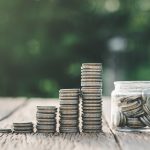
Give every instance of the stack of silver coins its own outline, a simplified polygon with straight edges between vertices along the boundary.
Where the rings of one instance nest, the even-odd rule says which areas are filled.
[[[24,122],[20,123],[13,123],[13,129],[14,131],[12,132],[17,133],[32,133],[33,131],[33,123],[31,122]]]
[[[59,91],[60,107],[59,113],[60,115],[60,125],[59,129],[60,133],[75,133],[79,132],[79,98],[80,90],[78,89],[62,89]]]
[[[4,129],[0,129],[0,133],[12,133],[12,130],[10,129],[2,128]]]
[[[82,117],[82,131],[86,133],[94,133],[101,132],[102,130],[102,64],[100,63],[83,63],[81,69],[81,83],[82,101],[82,112],[83,110]]]
[[[56,131],[56,127],[57,123],[56,122],[56,118],[57,108],[54,106],[37,106],[37,115],[36,113],[37,123],[36,128],[38,133],[55,133]]]

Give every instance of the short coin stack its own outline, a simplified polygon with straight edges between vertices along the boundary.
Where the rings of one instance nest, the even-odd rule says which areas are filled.
[[[32,133],[33,131],[33,123],[31,122],[24,122],[20,123],[13,123],[14,134],[15,133]]]
[[[80,90],[78,89],[62,89],[59,91],[60,107],[60,127],[59,129],[60,133],[74,133],[79,132],[79,98]]]
[[[82,118],[83,127],[82,125],[82,131],[86,133],[94,133],[101,132],[102,130],[102,64],[100,63],[83,63],[81,69],[81,83],[82,101],[82,112],[83,110]]]
[[[56,131],[56,118],[57,108],[54,106],[37,106],[37,115],[36,113],[37,123],[36,128],[38,133],[55,133]]]

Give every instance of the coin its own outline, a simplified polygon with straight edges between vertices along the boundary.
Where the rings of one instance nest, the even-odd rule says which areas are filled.
[[[81,117],[86,117],[89,118],[87,117],[92,118],[97,118],[101,117],[101,113],[86,113],[81,115],[83,116]]]
[[[56,112],[57,108],[54,106],[37,106],[37,109],[40,110],[52,110],[50,111]]]
[[[137,118],[128,118],[127,121],[127,126],[131,128],[141,128],[146,126]]]
[[[59,97],[74,97],[78,98],[79,97],[79,93],[61,93],[60,92]]]
[[[20,127],[32,127],[33,125],[33,123],[31,122],[23,122],[19,123],[13,123],[13,126]]]
[[[73,100],[69,100],[71,101],[60,101],[60,105],[78,105],[79,103],[80,102]]]
[[[23,130],[24,131],[29,130],[33,130],[33,127],[14,127],[14,130],[17,131],[22,131]]]
[[[72,115],[77,114],[80,112],[77,110],[60,110],[61,115],[65,115],[69,114],[71,115],[74,114]]]
[[[92,130],[94,129],[83,129],[82,131],[85,133],[97,133],[102,132],[102,129],[94,130],[96,129]]]
[[[80,91],[80,89],[63,89],[59,90],[59,93],[79,93]]]
[[[102,113],[102,110],[90,110],[86,109],[88,110],[83,110],[83,113]]]
[[[49,113],[53,114],[57,112],[56,111],[50,110],[37,110],[37,113],[47,114],[51,114]]]
[[[37,122],[37,125],[56,125],[56,121],[54,122]]]
[[[10,129],[0,129],[0,133],[12,133],[12,130]]]
[[[47,114],[37,113],[36,116],[38,119],[49,119],[57,117],[56,116],[56,114]]]
[[[56,126],[52,125],[36,125],[37,130],[38,129],[45,130],[56,130]]]
[[[79,109],[78,105],[61,105],[60,108],[60,110],[75,110]]]
[[[21,133],[19,134],[23,133],[22,134],[28,133],[32,133],[34,131],[32,130],[28,130],[26,131],[13,131],[13,133]]]
[[[100,82],[81,82],[81,86],[95,86],[102,87],[102,83]]]
[[[51,119],[47,119],[43,118],[44,119],[40,118],[36,118],[37,120],[37,122],[56,122],[56,119],[55,118]]]
[[[84,129],[95,130],[101,130],[102,128],[102,126],[100,125],[87,125],[82,127],[83,129],[84,131]]]
[[[51,133],[55,133],[57,131],[55,130],[49,130],[39,129],[38,128],[37,133],[48,133],[46,134]]]

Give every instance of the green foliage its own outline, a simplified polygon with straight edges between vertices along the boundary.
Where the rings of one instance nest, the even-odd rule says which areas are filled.
[[[135,79],[139,80],[141,79],[149,80],[150,78],[148,68],[143,66],[150,66],[150,24],[150,5],[149,0],[79,0],[15,0],[11,1],[5,0],[1,0],[0,3],[0,96],[30,96],[53,97],[57,97],[59,88],[63,88],[80,87],[80,66],[82,62],[103,62],[105,67],[112,67],[113,63],[118,68],[124,68],[127,73],[126,80]],[[115,37],[124,37],[127,41],[127,46],[125,50],[116,54],[117,59],[113,60],[112,55],[116,52],[111,52],[108,45],[108,41]]]

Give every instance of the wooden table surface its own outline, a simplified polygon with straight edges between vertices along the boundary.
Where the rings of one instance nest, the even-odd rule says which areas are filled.
[[[98,150],[96,149],[105,150],[150,150],[150,133],[138,133],[140,132],[129,133],[112,131],[110,127],[110,98],[104,96],[103,101],[103,133],[95,134],[87,134],[83,133],[73,134],[62,134],[56,133],[55,135],[47,134],[40,134],[36,133],[30,134],[4,134],[0,133],[0,150],[84,150]],[[36,105],[54,105],[59,107],[59,101],[56,99],[47,99],[33,98],[29,99],[25,98],[0,98],[0,128],[11,127],[13,122],[27,121],[31,121],[36,123]]]

